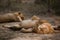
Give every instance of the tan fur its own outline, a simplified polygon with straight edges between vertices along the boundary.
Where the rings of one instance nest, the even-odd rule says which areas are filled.
[[[33,27],[37,25],[38,21],[36,20],[32,21],[34,20],[23,20],[20,24],[21,27],[25,28],[29,28]]]
[[[13,12],[15,13],[9,13],[1,15],[0,16],[0,22],[4,22],[15,21],[19,21],[24,20],[24,15],[22,13],[18,12]],[[19,20],[20,17],[21,20]]]
[[[7,28],[15,27],[16,28],[20,28],[20,27],[19,23],[13,23],[9,24],[6,24],[2,25],[2,27]]]
[[[29,19],[21,21],[18,25],[19,25],[19,27],[14,25],[17,25],[15,24],[12,26],[9,25],[4,27],[13,27],[14,26],[20,28],[31,28],[37,26],[37,25],[39,21],[40,20],[35,20]],[[17,13],[16,15],[18,16]],[[36,15],[36,17],[37,17],[37,16]]]
[[[26,32],[31,32],[29,28],[32,28],[32,32],[33,31],[40,34],[40,33],[44,34],[53,33],[54,31],[54,30],[51,24],[46,20],[42,20],[38,17],[37,16],[33,16],[31,19],[27,20],[25,20],[21,21],[21,22],[18,27],[19,28],[20,27],[21,28],[25,28],[25,29],[21,31]],[[26,28],[27,28],[27,29],[26,30]]]
[[[28,29],[23,28],[19,31],[26,33],[30,33],[34,31],[33,30],[32,28],[28,28]]]
[[[49,23],[47,23],[49,22],[45,20],[41,20],[41,23],[37,26],[39,27],[34,27],[33,31],[40,34],[41,33],[46,34],[55,32],[54,31],[54,30],[51,24]]]
[[[38,16],[34,15],[33,15],[31,19],[34,20],[40,20],[40,18]]]
[[[23,29],[21,31],[26,33],[27,32],[32,32],[33,31],[33,27],[34,27],[38,26],[36,25],[40,23],[39,22],[40,18],[34,15],[34,16],[31,17],[31,19],[24,20],[20,22],[20,27]]]

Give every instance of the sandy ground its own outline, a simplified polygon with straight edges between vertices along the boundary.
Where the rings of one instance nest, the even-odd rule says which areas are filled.
[[[2,27],[2,24],[6,24],[13,25],[15,23],[19,23],[17,22],[14,22],[10,23],[1,23],[0,26],[0,40],[60,40],[60,32],[51,34],[42,34],[30,33],[23,33],[19,31],[21,30],[17,31],[13,31],[13,30]]]
[[[13,25],[14,23],[18,23],[18,22],[13,22],[13,23],[0,23],[0,40],[60,40],[60,32],[57,33],[53,33],[53,34],[36,34],[36,33],[23,33],[19,31],[13,31],[13,30],[8,29],[1,26],[1,25],[3,25],[3,24],[9,24],[10,25],[12,24]],[[49,14],[46,15],[45,13],[47,13],[47,10],[48,10],[47,7],[45,7],[45,5],[34,5],[32,4],[32,5],[30,5],[28,4],[27,6],[26,4],[22,4],[22,5],[19,4],[19,5],[13,5],[13,4],[11,4],[12,6],[8,9],[8,10],[5,10],[4,14],[5,14],[5,12],[10,12],[14,10],[17,11],[19,10],[22,11],[25,14],[26,18],[28,18],[31,17],[32,15],[38,15],[40,18],[49,20],[50,23],[52,23],[53,25],[60,25],[60,20],[59,21],[57,20],[57,23],[56,24],[54,22],[55,19],[52,18],[46,17],[49,16]],[[0,14],[3,14],[3,11],[2,12],[0,12]],[[60,17],[58,19],[60,19]],[[44,15],[43,15],[44,12]],[[11,9],[9,10],[9,9]],[[17,9],[16,9],[17,8]],[[4,9],[3,10],[4,10]],[[43,17],[42,16],[43,16]]]
[[[7,24],[11,25],[19,23],[17,22],[13,22],[9,23],[0,23],[0,40],[60,40],[60,32],[51,34],[42,34],[30,33],[23,33],[19,31],[21,30],[17,31],[13,31],[13,30],[2,27],[3,24]],[[41,16],[42,19],[46,19],[50,21],[50,23],[54,24],[55,26],[54,21],[56,19],[54,19],[47,17],[43,17]],[[60,21],[58,21],[57,26],[59,24],[60,26]],[[29,16],[27,13],[26,17],[28,15]],[[39,17],[40,17],[40,16],[39,15]]]

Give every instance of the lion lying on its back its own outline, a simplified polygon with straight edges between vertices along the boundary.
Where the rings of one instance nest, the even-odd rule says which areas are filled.
[[[39,27],[34,27],[34,32],[39,33],[46,34],[55,32],[54,31],[54,30],[51,24],[45,20],[41,20],[41,23],[37,26]]]
[[[22,32],[35,32],[35,33],[39,33],[39,34],[42,33],[43,34],[53,33],[54,31],[53,27],[52,26],[47,20],[41,20],[39,17],[36,16],[33,16],[31,19],[31,20],[28,21],[28,20],[22,22],[21,24],[23,24],[23,28],[27,28],[27,29],[23,29]],[[32,29],[28,27],[32,27]],[[34,25],[32,26],[32,25]],[[27,22],[28,22],[28,23]],[[27,23],[27,24],[26,23]],[[31,30],[30,30],[31,29]],[[29,31],[28,30],[29,30]]]
[[[34,15],[31,19],[21,21],[19,25],[18,23],[17,27],[16,25],[15,28],[21,28],[21,30],[19,31],[24,32],[33,32],[41,34],[41,33],[44,34],[53,33],[54,31],[54,30],[51,24],[46,20],[42,20],[38,17]],[[13,28],[14,28],[14,27],[13,26]]]

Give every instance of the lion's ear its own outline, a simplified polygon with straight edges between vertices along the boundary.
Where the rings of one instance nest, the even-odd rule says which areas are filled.
[[[21,16],[19,17],[25,16],[20,12],[17,12],[13,13],[17,16]]]
[[[20,13],[22,12],[18,12],[18,15],[22,14]]]

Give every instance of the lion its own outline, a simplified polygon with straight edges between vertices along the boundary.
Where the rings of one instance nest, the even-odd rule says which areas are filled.
[[[31,18],[31,20],[40,20],[40,17],[39,17],[35,15],[34,14]]]
[[[0,16],[0,20],[1,24],[3,22],[15,22],[13,21],[18,22],[24,20],[24,15],[20,12],[15,12],[13,13],[9,13],[1,15]]]
[[[37,27],[34,27],[33,31],[40,34],[47,34],[55,32],[54,31],[54,29],[50,23],[46,20],[40,20],[40,25],[39,23]]]
[[[39,23],[40,18],[34,15],[34,16],[31,17],[33,18],[21,21],[20,25],[24,28],[27,28],[35,26]]]
[[[32,28],[36,26],[37,26],[38,22],[39,24],[39,19],[38,18],[40,17],[34,16],[30,19],[26,19],[20,22],[18,23],[20,24],[15,24],[11,26],[12,25],[3,25],[3,27],[7,28],[11,28],[15,29],[13,28],[17,29],[21,28],[22,29],[26,29],[30,30],[30,28]],[[36,19],[33,19],[34,18]],[[20,20],[20,19],[19,18],[19,20]]]
[[[30,18],[32,19],[23,20],[20,24],[23,29],[20,31],[25,32],[32,32],[33,31],[33,27],[36,27],[39,23],[40,18],[38,16],[34,15]],[[31,30],[30,31],[30,29],[31,29]]]
[[[47,20],[43,20],[39,18],[39,17],[34,15],[34,16],[31,17],[31,19],[29,19],[21,21],[19,25],[12,27],[15,28],[13,27],[17,28],[21,28],[21,31],[24,32],[32,32],[42,34],[47,34],[55,32],[54,31],[53,27],[52,26]]]

